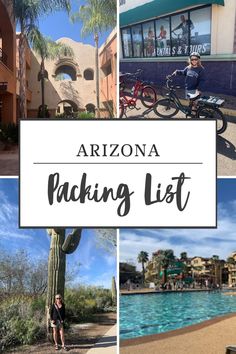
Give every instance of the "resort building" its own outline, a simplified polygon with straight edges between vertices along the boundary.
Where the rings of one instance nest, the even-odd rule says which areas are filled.
[[[152,259],[147,262],[145,270],[145,280],[148,282],[153,282],[155,283],[159,277],[160,271],[161,271],[161,267],[157,259],[158,251],[152,253]]]
[[[116,103],[117,95],[116,96],[117,88],[117,32],[115,28],[109,36],[104,44],[100,47],[99,51],[100,73],[100,101],[103,109],[101,113],[103,113],[105,107],[105,112],[106,116],[111,117],[115,117],[117,109],[116,110],[117,101]]]
[[[95,46],[80,43],[68,38],[61,38],[58,41],[71,47],[74,53],[72,57],[67,56],[61,57],[57,60],[47,60],[45,63],[48,79],[45,80],[45,103],[49,112],[49,117],[78,117],[79,112],[90,112],[95,113],[96,109]],[[5,124],[10,123],[16,123],[20,117],[19,102],[20,91],[19,78],[19,55],[18,49],[20,34],[16,34],[16,28],[11,3],[6,0],[0,0],[0,16],[1,20],[0,25],[0,122]],[[116,115],[117,42],[116,28],[115,28],[99,50],[100,102],[100,111],[102,117],[112,117]],[[41,83],[39,80],[40,64],[40,59],[30,48],[25,40],[24,67],[24,75],[23,79],[26,90],[26,116],[30,118],[37,118],[39,115],[39,109],[42,104]]]
[[[228,283],[228,267],[224,260],[220,260],[218,256],[213,256],[210,258],[201,257],[197,256],[192,258],[187,257],[186,252],[183,252],[180,258],[175,258],[169,262],[166,271],[168,281],[169,280],[183,280],[189,282],[196,280],[198,282],[203,284],[207,280],[209,284],[218,284],[220,285]],[[162,281],[164,272],[164,268],[160,261],[159,255],[159,251],[157,251],[152,254],[152,259],[147,263],[145,273],[145,278],[146,282],[152,283],[156,283]],[[235,282],[236,280],[236,266],[235,268]],[[235,261],[236,259],[236,252],[235,254]]]
[[[136,270],[136,266],[132,265],[133,264],[126,263],[122,262],[124,263],[120,263],[119,267],[120,277],[120,284],[121,286],[127,283],[128,282],[135,284],[140,284],[142,280],[142,276],[141,273]]]
[[[227,277],[228,275],[225,266],[225,262],[224,260],[220,260],[218,256],[213,255],[211,258],[197,257],[193,257],[191,261],[191,263],[192,269],[191,267],[192,277],[195,279],[206,280],[206,279],[210,281],[211,283],[220,285],[227,282]]]
[[[6,124],[12,122],[16,122],[16,41],[15,26],[14,17],[12,11],[12,2],[5,0],[0,0],[0,66],[0,123]]]
[[[62,56],[57,60],[49,60],[45,61],[45,66],[48,76],[48,80],[45,80],[45,103],[47,106],[51,117],[60,116],[71,116],[75,113],[84,111],[95,112],[96,99],[95,68],[95,49],[93,46],[81,43],[68,38],[62,38],[57,41],[64,44],[73,49],[74,56]],[[29,76],[29,86],[32,91],[32,99],[28,107],[28,117],[34,118],[38,117],[39,108],[42,103],[41,94],[41,84],[38,79],[38,74],[40,71],[40,59],[31,51],[31,70]]]
[[[177,69],[183,69],[186,65],[189,53],[198,51],[201,55],[203,64],[206,70],[207,76],[205,91],[236,96],[236,0],[181,0],[177,1],[169,0],[121,0],[120,5],[120,21],[121,59],[120,70],[124,72],[133,72],[139,69],[144,69],[143,78],[155,82],[160,86],[164,85],[166,76]]]
[[[145,280],[150,283],[155,283],[162,280],[163,278],[164,272],[164,268],[160,261],[161,260],[157,257],[159,256],[159,251],[157,251],[152,254],[152,259],[147,263],[146,268],[145,276]],[[185,263],[179,259],[175,258],[169,262],[168,266],[166,270],[167,275],[168,279],[181,279],[185,277],[187,275],[186,270]]]
[[[229,287],[235,287],[236,285],[236,252],[233,252],[229,257],[227,262],[228,270],[228,283]]]

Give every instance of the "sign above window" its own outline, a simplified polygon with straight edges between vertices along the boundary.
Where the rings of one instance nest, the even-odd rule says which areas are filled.
[[[143,21],[157,17],[169,14],[174,13],[193,6],[207,5],[216,4],[224,6],[224,0],[180,0],[176,1],[170,0],[143,0],[145,1],[137,0],[129,0],[124,1],[120,0],[120,26],[122,27],[126,26]]]

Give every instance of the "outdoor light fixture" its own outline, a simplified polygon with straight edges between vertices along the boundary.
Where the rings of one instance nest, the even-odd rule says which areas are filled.
[[[7,82],[0,82],[0,91],[7,91]]]
[[[46,70],[42,71],[44,70],[40,70],[38,74],[38,81],[42,81],[40,80],[44,79],[48,80],[48,71]]]

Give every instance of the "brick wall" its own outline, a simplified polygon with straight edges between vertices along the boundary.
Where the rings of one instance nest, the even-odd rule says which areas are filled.
[[[206,62],[202,61],[205,68],[207,80],[205,86],[205,91],[210,92],[217,94],[222,94],[236,96],[236,61],[224,61]],[[161,86],[165,85],[165,79],[167,75],[172,73],[175,69],[182,69],[186,66],[186,62],[181,63],[167,62],[151,62],[147,63],[143,62],[120,62],[120,72],[134,72],[139,68],[144,70],[142,79],[155,82],[157,86]],[[184,80],[181,76],[176,78],[176,83],[184,87]]]

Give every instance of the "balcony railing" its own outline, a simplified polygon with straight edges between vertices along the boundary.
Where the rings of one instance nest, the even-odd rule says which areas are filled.
[[[3,64],[7,65],[7,56],[3,51],[1,47],[0,49],[0,61],[4,63]]]

